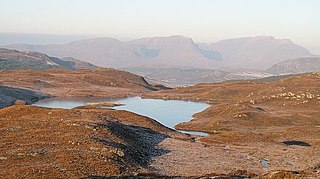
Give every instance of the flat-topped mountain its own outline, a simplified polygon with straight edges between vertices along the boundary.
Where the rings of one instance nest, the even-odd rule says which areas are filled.
[[[19,52],[21,51],[7,49],[3,48],[0,48],[0,69],[2,70],[25,69],[53,69],[51,68],[69,69],[74,70],[86,68],[95,68],[97,67],[93,65],[86,62],[82,62],[82,61],[70,58],[65,58],[64,60],[57,58],[48,56],[48,55],[42,53],[31,51]]]
[[[142,66],[147,67],[154,67],[152,66],[159,67],[191,67],[196,68],[194,67],[205,68],[215,68],[219,66],[217,60],[208,58],[206,56],[198,46],[194,42],[191,38],[183,36],[171,36],[169,37],[151,37],[134,40],[128,43],[133,44],[139,46],[143,53],[145,57],[149,57],[151,59],[145,62]]]
[[[11,45],[6,47],[21,50],[33,50],[48,54],[53,56],[62,57],[70,56],[81,59],[99,66],[120,68],[131,67],[181,67],[198,68],[215,69],[224,67],[233,68],[251,68],[266,69],[274,64],[292,58],[307,57],[314,56],[307,49],[295,44],[289,40],[277,39],[267,36],[262,36],[241,38],[225,40],[210,44],[195,43],[191,38],[177,35],[178,36],[160,37],[153,37],[143,38],[125,42],[112,38],[99,38],[76,41],[67,44],[51,45]]]

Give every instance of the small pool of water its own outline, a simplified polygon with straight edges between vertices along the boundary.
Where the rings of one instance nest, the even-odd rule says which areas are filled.
[[[124,104],[126,105],[114,107],[114,109],[130,111],[142,115],[147,116],[156,120],[166,126],[173,129],[175,125],[182,122],[186,122],[192,119],[192,115],[195,113],[200,112],[209,107],[211,105],[204,103],[175,100],[148,99],[143,99],[139,97],[129,97],[131,98],[115,99],[114,100],[99,98],[51,98],[40,100],[33,105],[52,108],[59,108],[70,109],[78,106],[82,106],[89,102],[94,102],[98,103],[105,102],[111,102]],[[202,132],[198,132],[180,131],[185,133],[194,134],[204,136],[208,135]]]
[[[261,162],[263,166],[263,167],[267,168],[270,167],[269,161],[262,159]]]

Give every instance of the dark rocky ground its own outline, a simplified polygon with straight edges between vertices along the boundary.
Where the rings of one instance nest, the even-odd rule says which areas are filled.
[[[31,104],[39,100],[50,96],[30,90],[18,88],[11,87],[5,86],[0,86],[0,108],[2,108],[7,107],[12,105],[18,100],[20,100],[22,103],[25,102],[28,104]]]

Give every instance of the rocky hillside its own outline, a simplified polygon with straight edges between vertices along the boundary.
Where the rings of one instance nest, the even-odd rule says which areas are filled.
[[[274,64],[290,58],[306,57],[313,56],[307,49],[295,44],[289,40],[276,39],[268,36],[263,36],[243,38],[225,40],[207,45],[202,43],[196,44],[191,38],[183,36],[171,36],[167,37],[153,37],[138,39],[127,42],[122,41],[112,38],[101,38],[82,40],[60,45],[12,45],[7,47],[20,50],[36,50],[53,56],[62,57],[70,56],[81,59],[99,66],[120,68],[131,67],[167,67],[165,68],[179,67],[215,69],[223,67],[234,68],[252,68],[265,69]]]
[[[67,58],[63,60],[58,58],[48,56],[48,55],[42,53],[30,51],[21,52],[16,50],[12,50],[1,48],[0,49],[0,70],[4,70],[25,69],[50,69],[55,68],[75,70],[79,69],[88,68],[95,68],[97,67],[86,62],[84,62],[70,58]]]
[[[304,58],[290,59],[273,65],[273,66],[266,70],[266,72],[278,75],[289,74],[295,74],[312,72],[316,72],[320,71],[320,57],[311,57],[307,58]]]

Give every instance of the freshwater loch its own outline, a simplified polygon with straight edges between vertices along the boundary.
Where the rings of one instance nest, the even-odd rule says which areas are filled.
[[[70,109],[78,106],[82,106],[92,102],[97,103],[109,102],[123,104],[125,105],[113,107],[113,109],[120,110],[125,110],[149,117],[156,120],[162,124],[170,128],[174,129],[174,126],[180,123],[190,121],[193,114],[200,112],[211,106],[205,103],[177,100],[148,99],[144,99],[140,97],[130,97],[128,98],[116,99],[90,98],[49,98],[38,101],[33,105],[38,106],[52,108],[59,108]],[[181,131],[181,132],[198,135],[205,136],[208,134],[201,132]]]

